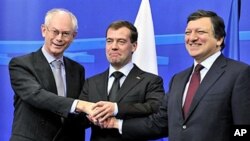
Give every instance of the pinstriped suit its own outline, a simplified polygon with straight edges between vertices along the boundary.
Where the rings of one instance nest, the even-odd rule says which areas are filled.
[[[11,141],[28,141],[32,140],[37,141],[68,141],[72,140],[77,141],[82,141],[84,138],[84,130],[82,117],[74,115],[69,113],[73,100],[79,96],[84,80],[84,68],[79,64],[64,56],[67,87],[67,98],[57,96],[57,90],[53,74],[49,64],[46,59],[40,48],[38,51],[30,54],[12,59],[9,65],[10,75],[12,87],[15,93],[14,100],[14,117],[12,129]],[[61,117],[66,118],[62,124]]]

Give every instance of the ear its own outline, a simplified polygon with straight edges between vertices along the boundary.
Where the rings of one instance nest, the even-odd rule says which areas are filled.
[[[217,42],[216,44],[218,47],[222,47],[221,46],[224,40],[224,37],[219,38],[221,39],[217,39]]]
[[[132,52],[135,52],[137,48],[137,41],[133,43],[132,44]]]
[[[77,32],[74,32],[73,34],[73,38],[75,38],[77,36]]]
[[[41,29],[42,37],[45,37],[46,31],[46,27],[43,23],[41,26]]]

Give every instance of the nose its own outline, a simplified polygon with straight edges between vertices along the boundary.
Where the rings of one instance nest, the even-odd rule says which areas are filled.
[[[118,49],[118,42],[114,41],[116,42],[113,42],[111,46],[112,50],[114,50]]]
[[[56,39],[60,41],[64,38],[63,37],[62,33],[58,33],[60,34],[56,35]]]
[[[195,32],[191,32],[189,36],[189,39],[192,41],[194,41],[198,39],[198,37],[196,33]]]

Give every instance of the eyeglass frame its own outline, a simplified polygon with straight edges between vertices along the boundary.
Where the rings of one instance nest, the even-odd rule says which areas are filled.
[[[53,29],[49,29],[49,27],[45,25],[45,26],[49,33],[51,33],[51,35],[53,35],[55,37],[61,34],[63,38],[67,38],[67,39],[74,35],[74,33],[75,33],[77,32],[65,31],[59,31],[59,30],[55,28]]]

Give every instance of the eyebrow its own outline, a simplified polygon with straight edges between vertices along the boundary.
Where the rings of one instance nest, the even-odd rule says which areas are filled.
[[[64,30],[62,31],[54,27],[51,27],[51,28],[61,32],[71,32],[71,30]]]

